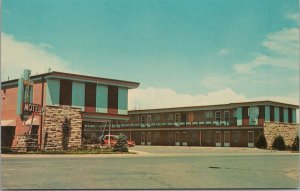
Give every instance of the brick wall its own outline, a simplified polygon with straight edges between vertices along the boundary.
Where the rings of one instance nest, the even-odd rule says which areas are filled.
[[[43,146],[45,150],[57,150],[72,149],[76,149],[81,148],[82,144],[82,125],[81,108],[76,108],[68,106],[46,106],[46,113],[44,119],[44,144]],[[66,130],[66,126],[68,126],[67,129],[69,130],[68,135],[64,136],[64,127]],[[69,123],[65,120],[70,119]]]
[[[292,145],[295,138],[298,134],[299,126],[299,124],[291,124],[275,122],[265,122],[264,125],[264,133],[268,144],[268,148],[271,148],[274,140],[276,136],[280,135],[284,138],[285,144],[290,146]]]

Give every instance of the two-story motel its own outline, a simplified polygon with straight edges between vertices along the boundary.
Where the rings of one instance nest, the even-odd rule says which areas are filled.
[[[139,83],[120,80],[111,79],[89,76],[52,71],[52,72],[31,76],[30,79],[32,82],[31,103],[38,104],[42,106],[54,106],[59,108],[61,106],[68,106],[82,109],[80,118],[82,126],[80,135],[83,135],[85,123],[91,122],[104,123],[113,120],[129,120],[127,108],[128,102],[128,90],[139,86]],[[1,83],[1,96],[2,100],[1,119],[1,143],[2,147],[13,147],[18,145],[18,136],[28,133],[29,128],[32,124],[31,134],[38,135],[38,145],[43,144],[44,131],[43,127],[44,121],[44,114],[34,116],[30,115],[27,119],[23,121],[18,113],[23,109],[20,93],[24,93],[19,88],[24,86],[18,79],[6,81]],[[27,69],[22,76],[26,76],[26,72],[31,72]],[[59,120],[54,117],[53,122]]]
[[[271,122],[278,126],[284,124],[284,128],[296,123],[296,111],[300,106],[270,101],[260,101],[201,106],[154,109],[127,111],[128,103],[128,90],[139,86],[140,83],[59,72],[53,72],[31,76],[30,79],[33,83],[30,102],[47,107],[46,113],[34,116],[30,115],[26,120],[22,120],[19,112],[24,108],[20,99],[20,79],[2,82],[1,91],[2,99],[1,122],[1,141],[2,147],[16,147],[21,142],[18,138],[28,131],[30,126],[32,127],[30,133],[37,135],[39,148],[61,148],[56,146],[61,144],[61,138],[57,139],[60,135],[65,123],[62,115],[76,116],[62,109],[66,106],[79,109],[79,114],[77,118],[69,119],[73,125],[73,133],[78,133],[70,140],[80,146],[86,143],[90,143],[97,139],[100,135],[108,133],[108,122],[111,129],[111,134],[117,134],[122,133],[139,145],[202,146],[229,146],[254,147],[257,137],[265,132],[266,123]],[[46,133],[50,133],[48,143],[45,142]],[[74,126],[75,121],[79,127]]]
[[[189,107],[166,108],[160,109],[137,110],[129,111],[130,121],[112,125],[116,134],[121,132],[137,142],[137,144],[146,145],[166,145],[199,146],[218,146],[251,147],[255,146],[255,142],[258,136],[264,133],[265,124],[270,122],[279,125],[287,125],[296,123],[296,110],[300,107],[297,105],[288,104],[270,101],[256,101],[252,102],[231,103],[227,104]],[[296,136],[295,134],[292,138]]]

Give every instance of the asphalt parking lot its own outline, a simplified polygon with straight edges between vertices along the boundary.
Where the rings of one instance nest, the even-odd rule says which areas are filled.
[[[270,151],[246,148],[185,147],[136,146],[129,150],[138,154],[124,154],[58,155],[2,155],[1,188],[4,189],[158,189],[190,189],[221,188],[282,188],[299,188],[299,154],[286,152]]]

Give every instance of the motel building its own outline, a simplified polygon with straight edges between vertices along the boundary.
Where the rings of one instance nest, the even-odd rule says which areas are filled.
[[[265,135],[269,148],[270,148],[276,136],[280,135],[284,138],[286,145],[291,145],[298,134],[298,125],[296,122],[296,111],[300,106],[289,104],[270,101],[256,101],[254,102],[249,102],[233,103],[218,105],[199,106],[189,107],[165,108],[159,109],[137,110],[129,111],[129,115],[130,119],[119,124],[113,124],[112,132],[116,134],[122,133],[134,140],[139,145],[155,145],[178,146],[201,146],[224,147],[255,147],[256,141],[261,134]]]
[[[128,90],[139,87],[139,83],[112,79],[58,72],[54,71],[38,75],[30,76],[30,70],[24,70],[23,76],[19,79],[6,81],[1,83],[1,95],[2,99],[1,120],[1,146],[11,148],[18,151],[39,150],[57,150],[77,148],[81,148],[85,140],[84,136],[89,136],[90,123],[103,125],[106,127],[105,134],[112,123],[129,120],[128,112],[127,108],[128,104]]]
[[[121,133],[127,136],[129,140],[135,141],[137,145],[190,146],[235,147],[255,147],[256,141],[259,136],[264,134],[270,148],[275,137],[279,135],[283,136],[286,144],[291,146],[298,133],[298,125],[296,119],[296,112],[299,106],[290,104],[271,101],[263,101],[232,103],[215,105],[153,109],[128,111],[128,90],[139,87],[139,83],[105,78],[58,72],[54,71],[38,75],[30,76],[30,70],[24,70],[22,77],[18,79],[2,82],[1,87],[2,104],[1,115],[1,146],[10,148],[17,151],[84,149],[86,145],[97,144],[99,136],[109,134],[117,135]]]

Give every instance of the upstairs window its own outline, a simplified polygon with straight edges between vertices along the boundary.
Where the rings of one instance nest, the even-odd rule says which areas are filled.
[[[156,122],[160,120],[160,115],[159,114],[155,114],[155,117],[154,118]]]
[[[147,115],[147,123],[151,123],[152,120],[152,116],[151,115]]]
[[[248,110],[249,121],[249,125],[258,125],[258,118],[259,112],[259,108],[254,106],[255,107],[249,107]]]
[[[173,121],[173,114],[168,114],[168,116],[167,120],[169,121]]]
[[[88,112],[94,112],[96,111],[95,106],[96,108],[96,84],[94,83],[86,83],[85,86],[85,111]]]
[[[62,105],[66,105],[71,106],[72,104],[72,81],[70,80],[60,80],[60,95],[59,104]]]
[[[226,122],[230,120],[230,116],[229,111],[224,111],[224,119]]]
[[[118,87],[114,86],[108,86],[108,110],[110,114],[117,114],[118,106]]]
[[[219,111],[218,110],[215,114],[215,120],[217,121],[221,121],[221,112]]]
[[[209,111],[205,112],[205,118],[208,119],[212,119],[212,111]]]
[[[141,115],[141,124],[145,124],[146,122],[146,116],[145,115]]]
[[[176,123],[180,122],[180,113],[176,113],[175,116],[175,121]]]

